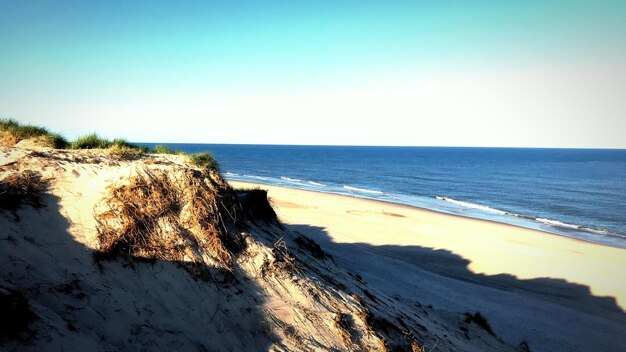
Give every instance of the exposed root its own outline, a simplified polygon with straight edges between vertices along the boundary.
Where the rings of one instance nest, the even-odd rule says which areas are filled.
[[[275,242],[272,248],[272,255],[265,259],[262,264],[260,270],[263,277],[270,275],[277,277],[288,277],[294,275],[302,275],[302,269],[301,265],[298,261],[287,248],[286,243],[281,239]]]
[[[17,220],[20,218],[15,213],[19,206],[25,204],[37,207],[41,207],[40,198],[41,193],[47,186],[47,182],[42,179],[40,174],[34,171],[28,170],[26,171],[13,173],[0,180],[0,210],[7,210],[13,212]]]
[[[233,256],[226,244],[234,240],[229,238],[228,229],[234,221],[225,221],[221,213],[229,211],[236,212],[235,200],[226,185],[219,180],[213,180],[209,172],[190,169],[181,169],[173,172],[143,170],[129,180],[129,184],[124,184],[111,189],[107,197],[103,200],[106,210],[96,215],[97,226],[101,257],[123,255],[172,261],[199,263],[215,263],[217,267],[228,270],[232,269]]]

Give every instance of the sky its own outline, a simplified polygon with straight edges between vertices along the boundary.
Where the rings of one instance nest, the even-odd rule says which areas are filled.
[[[417,1],[219,1],[0,1],[0,116],[45,126],[72,139],[94,131],[108,138],[119,137],[138,142],[288,144],[626,148],[626,1],[531,1]]]

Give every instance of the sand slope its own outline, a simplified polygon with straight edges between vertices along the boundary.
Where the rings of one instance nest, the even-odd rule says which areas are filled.
[[[234,186],[257,186],[267,189],[281,219],[292,229],[300,231],[320,242],[324,248],[334,255],[342,266],[357,272],[379,289],[451,311],[481,311],[489,317],[495,331],[509,342],[529,341],[532,351],[561,351],[584,350],[621,351],[626,344],[626,316],[623,310],[626,304],[626,250],[604,246],[508,225],[456,216],[410,207],[343,196],[231,181]]]
[[[23,316],[32,311],[34,319],[15,336],[0,335],[0,350],[61,350],[66,351],[169,350],[216,351],[239,350],[383,350],[387,349],[441,351],[510,351],[514,349],[476,324],[466,321],[461,314],[429,308],[415,299],[398,296],[339,265],[341,259],[328,256],[294,229],[283,228],[277,223],[267,223],[250,218],[245,219],[245,249],[235,254],[232,272],[226,275],[210,258],[198,263],[210,274],[199,278],[186,269],[187,262],[117,257],[110,260],[93,260],[99,245],[96,218],[106,193],[140,173],[157,169],[175,172],[194,169],[179,156],[149,156],[133,161],[115,160],[102,151],[61,151],[13,148],[0,150],[0,178],[29,170],[39,172],[50,186],[41,199],[41,207],[23,206],[15,212],[0,211],[0,293],[3,299],[20,294],[28,303],[28,308],[20,311]],[[20,320],[12,315],[1,318]]]

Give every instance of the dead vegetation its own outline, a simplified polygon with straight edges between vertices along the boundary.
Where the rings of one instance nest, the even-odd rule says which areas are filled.
[[[234,232],[234,224],[237,220],[238,209],[234,196],[229,190],[228,186],[216,175],[207,170],[203,171],[181,168],[173,172],[143,170],[135,176],[130,178],[128,183],[112,188],[103,201],[105,210],[96,215],[99,244],[97,259],[126,255],[131,257],[148,258],[180,262],[199,263],[212,263],[217,267],[228,271],[232,270],[233,250],[241,246]]]
[[[18,221],[19,219],[15,211],[22,205],[30,205],[34,207],[41,207],[40,197],[42,192],[47,188],[47,183],[38,172],[27,170],[22,172],[15,172],[8,175],[0,181],[0,210],[11,211]]]
[[[300,234],[299,236],[295,238],[294,242],[299,246],[304,249],[308,251],[312,256],[318,259],[323,259],[327,257],[327,255],[316,242],[311,239],[310,238]]]
[[[424,347],[418,340],[413,331],[409,330],[405,323],[400,321],[401,328],[385,317],[374,314],[370,308],[366,306],[362,298],[353,293],[352,297],[361,309],[355,315],[361,320],[365,326],[368,334],[376,336],[380,341],[379,350],[384,351],[400,351],[421,352],[425,351]]]
[[[236,191],[243,210],[246,217],[268,223],[273,222],[278,223],[278,218],[267,196],[267,191],[260,189],[248,189],[244,190],[238,190]]]
[[[301,274],[302,268],[300,264],[290,251],[288,249],[286,243],[281,239],[275,242],[272,248],[272,251],[274,258],[264,262],[261,268],[261,272],[263,276],[272,275],[279,277],[284,277],[296,274]]]
[[[474,323],[490,334],[494,336],[496,336],[486,318],[479,312],[476,312],[472,314],[470,313],[464,313],[464,322],[469,324]]]

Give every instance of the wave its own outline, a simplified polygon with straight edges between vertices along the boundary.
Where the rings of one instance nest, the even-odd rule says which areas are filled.
[[[317,182],[311,181],[306,181],[310,184],[316,186],[323,187],[326,185]]]
[[[383,195],[384,193],[380,191],[360,188],[344,185],[343,188],[349,190],[359,192],[372,194]]]
[[[625,236],[607,231],[609,230],[583,225],[579,225],[566,223],[556,220],[531,216],[504,211],[477,204],[457,200],[450,198],[439,196],[435,196],[435,198],[468,208],[476,209],[500,215],[514,216],[515,217],[533,221],[556,227],[578,230],[612,236],[626,238]]]
[[[301,182],[303,181],[299,179],[291,178],[282,176],[279,178],[286,181],[295,182]]]
[[[544,218],[536,218],[535,221],[540,222],[548,225],[561,227],[577,229],[579,228],[579,225],[568,224],[555,220],[548,219]]]
[[[535,220],[542,223],[553,226],[568,228],[581,230],[593,232],[601,234],[611,235],[620,237],[624,237],[618,234],[612,233],[605,229],[597,228],[585,225],[580,225],[564,223],[560,221],[543,218],[536,218]]]
[[[270,178],[266,177],[259,176],[253,175],[245,175],[245,174],[242,176],[250,178],[265,180],[267,180]]]
[[[457,200],[450,198],[439,196],[435,196],[435,198],[441,200],[449,202],[458,205],[468,208],[476,209],[481,210],[487,212],[503,215],[511,215],[508,212],[500,210],[477,204]]]
[[[239,176],[239,174],[230,172],[226,172],[225,175],[228,176]]]

